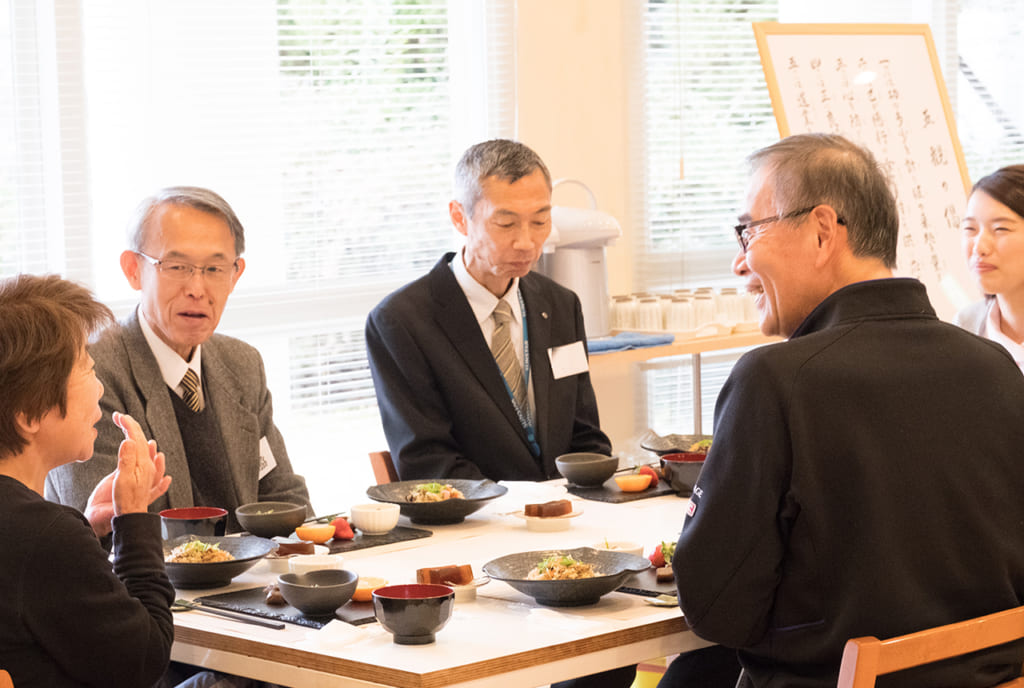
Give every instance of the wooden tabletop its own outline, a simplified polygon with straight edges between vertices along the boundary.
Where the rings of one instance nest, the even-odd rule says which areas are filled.
[[[535,686],[706,646],[689,631],[678,608],[651,607],[642,596],[619,592],[608,593],[594,606],[553,608],[542,606],[498,580],[479,587],[476,601],[457,601],[452,618],[429,646],[400,646],[377,622],[355,627],[336,620],[320,631],[288,623],[284,630],[264,629],[196,612],[175,613],[176,637],[172,655],[175,660],[285,685],[318,686],[397,686],[405,688]],[[566,531],[536,532],[527,529],[525,520],[515,515],[524,504],[569,496],[561,483],[506,483],[510,491],[458,525],[426,526],[435,533],[431,537],[346,553],[344,566],[364,576],[380,576],[392,583],[414,582],[417,567],[470,563],[478,576],[487,561],[506,554],[535,550],[564,549],[614,540],[633,540],[651,551],[659,542],[677,538],[688,501],[672,494],[618,505],[580,499],[574,503],[581,513]],[[179,591],[179,597],[193,597],[266,585],[277,577],[263,561],[222,589]]]

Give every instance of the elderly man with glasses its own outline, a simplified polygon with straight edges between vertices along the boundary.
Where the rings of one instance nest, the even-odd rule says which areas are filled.
[[[751,155],[752,177],[738,235],[741,246],[732,267],[758,302],[761,332],[789,339],[749,351],[736,364],[715,405],[715,439],[689,505],[673,561],[682,611],[697,635],[737,650],[744,669],[738,686],[835,686],[844,643],[853,636],[891,637],[1016,606],[1024,599],[1024,473],[1024,378],[1005,349],[938,319],[919,280],[893,277],[900,228],[896,204],[883,173],[870,153],[839,136],[810,134],[790,137]],[[938,669],[894,675],[891,685],[989,686],[1019,674],[1024,650],[1004,647],[965,656]],[[680,685],[671,666],[660,685]]]
[[[227,532],[241,530],[233,512],[238,505],[259,501],[283,501],[310,506],[304,479],[294,473],[282,437],[273,420],[272,404],[261,355],[247,343],[215,333],[228,298],[245,268],[243,226],[227,202],[211,190],[195,187],[170,187],[142,201],[129,227],[130,248],[121,254],[121,268],[132,287],[140,292],[140,306],[122,323],[104,332],[89,348],[105,390],[100,404],[105,415],[121,411],[139,420],[145,434],[156,440],[166,456],[166,470],[173,478],[169,491],[149,507],[151,511],[188,506],[213,506],[228,509]],[[100,424],[92,461],[67,465],[51,472],[46,485],[46,497],[82,510],[99,480],[116,466],[116,453],[121,437],[113,423]],[[99,536],[110,533],[109,513],[86,513]]]

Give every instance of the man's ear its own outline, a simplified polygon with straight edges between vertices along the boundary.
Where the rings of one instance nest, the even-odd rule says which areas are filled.
[[[452,224],[459,233],[465,236],[468,231],[468,220],[463,207],[458,201],[452,200],[449,204],[449,214]]]
[[[121,268],[129,283],[134,290],[141,290],[141,275],[140,256],[132,250],[124,250],[120,256],[120,262]]]
[[[846,246],[847,238],[846,227],[838,223],[838,215],[832,207],[826,204],[820,204],[812,211],[810,216],[814,229],[818,246],[818,256],[815,263],[820,266],[835,256],[838,251]]]

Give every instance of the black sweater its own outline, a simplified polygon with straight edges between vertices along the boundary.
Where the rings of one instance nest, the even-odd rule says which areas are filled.
[[[887,638],[1024,604],[1024,379],[1004,348],[937,319],[920,282],[903,278],[856,283],[832,294],[813,311],[789,341],[755,349],[737,362],[717,402],[714,442],[697,486],[673,561],[683,611],[697,635],[739,649],[750,684],[758,686],[834,687],[845,640],[864,635]],[[990,686],[1020,670],[1022,652],[1001,650],[954,661],[939,670],[937,685]],[[920,672],[879,681],[878,685],[929,685]]]
[[[113,567],[84,517],[74,509],[49,502],[14,479],[0,475],[0,668],[7,670],[18,688],[87,686],[128,688],[152,686],[167,669],[173,637],[173,621],[169,607],[175,596],[164,570],[159,517],[151,514],[125,514],[113,520]]]

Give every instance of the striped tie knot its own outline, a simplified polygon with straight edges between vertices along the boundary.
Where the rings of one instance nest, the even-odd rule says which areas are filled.
[[[201,409],[199,393],[199,378],[197,374],[193,369],[189,368],[182,379],[181,384],[183,388],[183,399],[188,408],[194,412],[199,412]]]

